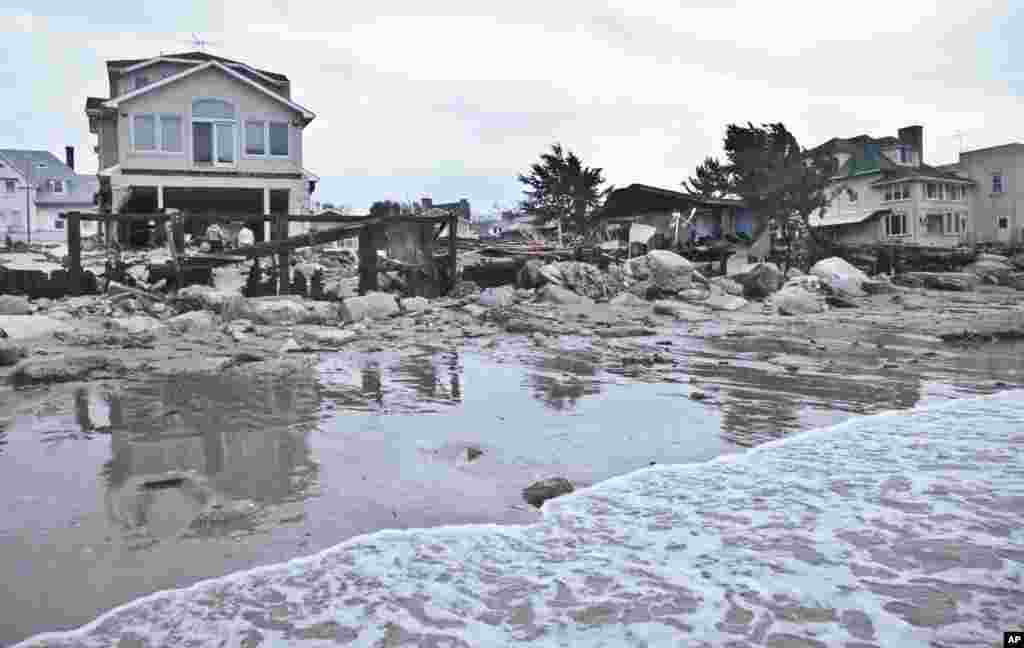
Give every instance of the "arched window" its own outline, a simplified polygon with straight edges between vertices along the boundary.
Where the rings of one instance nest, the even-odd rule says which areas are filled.
[[[204,166],[214,166],[233,165],[235,161],[236,135],[236,116],[234,104],[218,99],[198,99],[193,102],[192,107],[193,156],[195,165]]]

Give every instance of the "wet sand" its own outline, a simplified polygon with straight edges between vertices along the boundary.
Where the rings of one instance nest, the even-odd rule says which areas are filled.
[[[517,306],[511,316],[526,324],[527,334],[508,334],[509,315],[474,317],[454,302],[438,300],[435,311],[356,327],[357,338],[334,352],[278,354],[282,342],[318,333],[315,327],[260,327],[242,344],[218,330],[192,335],[159,334],[149,349],[104,348],[39,337],[28,344],[36,352],[113,355],[127,365],[127,375],[35,388],[0,388],[0,465],[5,516],[0,526],[0,581],[21,584],[0,597],[0,644],[36,633],[79,625],[112,607],[157,590],[312,553],[357,535],[382,530],[483,522],[514,524],[534,522],[539,514],[521,501],[520,490],[533,480],[561,474],[583,487],[651,464],[697,462],[863,414],[1004,389],[1017,384],[1024,369],[1023,345],[1012,342],[963,347],[942,343],[934,335],[965,328],[1017,326],[1022,312],[1013,293],[996,289],[964,294],[906,291],[898,304],[887,295],[864,300],[863,307],[799,319],[762,314],[757,305],[739,313],[711,314],[696,305],[682,321],[656,316],[648,308]],[[106,330],[103,318],[76,322],[79,331]],[[624,327],[647,329],[650,335],[617,337]],[[241,350],[261,361],[237,364]],[[146,487],[162,478],[170,488]],[[469,447],[484,451],[470,462]]]

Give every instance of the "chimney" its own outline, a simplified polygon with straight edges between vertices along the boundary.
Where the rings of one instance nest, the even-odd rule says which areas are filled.
[[[913,125],[902,128],[898,130],[898,138],[900,142],[911,145],[918,154],[920,158],[920,162],[924,164],[923,137],[923,127],[918,125]]]
[[[65,148],[66,162],[67,166],[73,171],[75,170],[74,159],[74,146],[66,146]]]
[[[433,205],[432,198],[426,197],[421,198],[422,206],[425,209],[431,209]]]

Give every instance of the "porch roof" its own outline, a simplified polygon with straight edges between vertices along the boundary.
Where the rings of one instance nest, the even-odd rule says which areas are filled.
[[[695,195],[642,184],[632,184],[627,187],[613,191],[609,196],[604,208],[596,215],[595,220],[608,221],[628,217],[643,211],[682,211],[697,207],[744,207],[743,200],[720,198],[706,198]]]
[[[865,222],[873,218],[891,213],[892,209],[882,209],[871,212],[860,212],[853,214],[845,214],[825,217],[827,213],[819,215],[818,221],[811,224],[816,227],[826,227],[855,224]]]

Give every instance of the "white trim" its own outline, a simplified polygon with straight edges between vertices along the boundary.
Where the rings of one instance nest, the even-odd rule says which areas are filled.
[[[308,170],[302,167],[301,171],[306,177],[306,181],[318,181],[320,180],[319,176]]]
[[[121,74],[127,74],[160,62],[179,64],[196,65],[204,63],[204,61],[193,59],[184,59],[172,57],[161,57],[163,56],[150,59],[125,68],[114,68]],[[265,80],[279,86],[287,85],[286,81],[275,79],[246,64],[240,62],[222,63],[230,67],[237,67],[245,69]],[[208,61],[211,62],[221,62],[219,61]]]
[[[303,116],[308,121],[315,119],[315,114],[301,106],[268,89],[256,82],[215,61],[210,61],[191,68],[175,75],[170,76],[137,90],[132,91],[106,101],[103,105],[110,108],[118,108],[122,102],[130,100],[164,86],[171,84],[207,69],[216,68],[236,79],[265,94],[271,98],[288,106]]]
[[[169,112],[150,112],[136,113],[128,113],[129,127],[129,151],[134,155],[175,156],[185,156],[184,127],[185,120],[183,115]],[[140,116],[150,116],[154,118],[155,138],[155,149],[138,149],[135,142],[134,119]],[[177,118],[179,122],[179,141],[181,145],[181,151],[168,151],[163,149],[163,135],[162,122],[165,117]]]
[[[115,164],[105,169],[98,171],[97,174],[99,176],[109,177],[115,175],[119,175],[121,170],[119,164]]]

